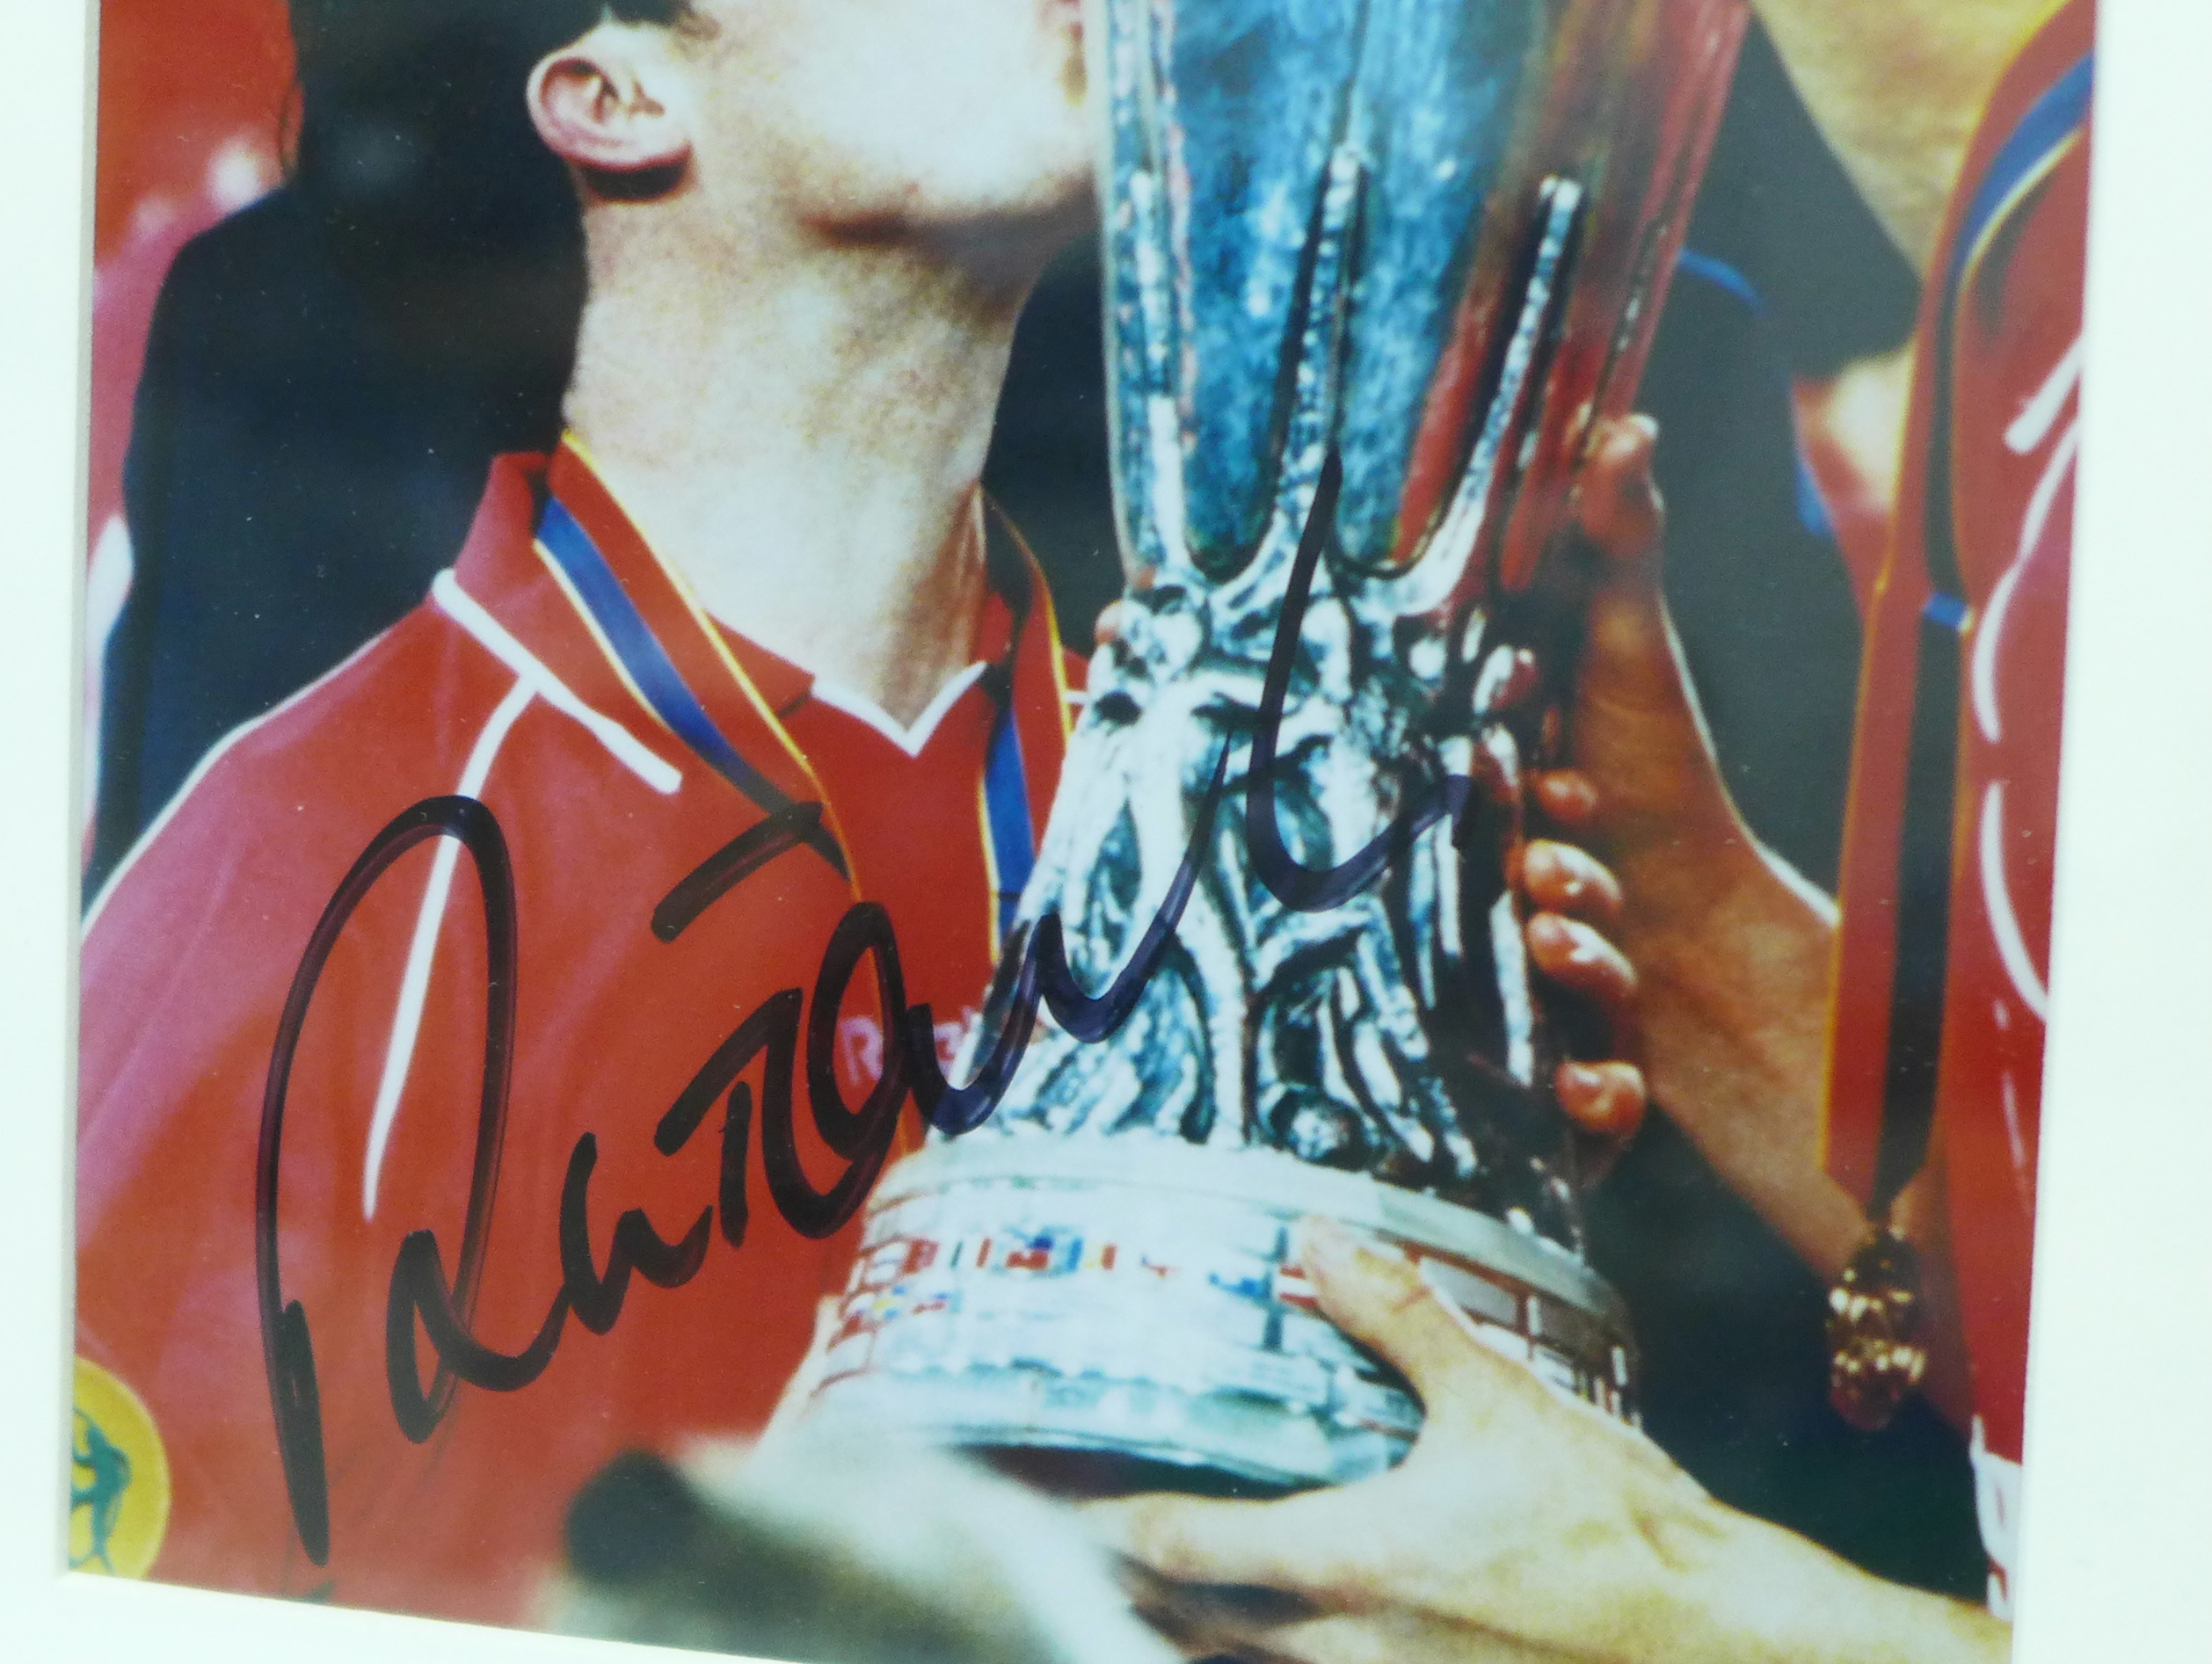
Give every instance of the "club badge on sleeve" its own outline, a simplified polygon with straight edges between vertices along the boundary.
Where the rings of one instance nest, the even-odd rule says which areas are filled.
[[[74,1368],[69,1554],[70,1569],[133,1579],[146,1577],[157,1559],[167,1529],[171,1496],[171,1476],[163,1439],[147,1406],[130,1388],[98,1365],[79,1357]]]

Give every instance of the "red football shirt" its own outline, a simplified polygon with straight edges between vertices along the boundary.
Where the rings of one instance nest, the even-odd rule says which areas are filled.
[[[941,690],[930,708],[903,726],[862,695],[840,688],[726,628],[722,636],[783,729],[806,757],[830,802],[877,803],[876,812],[841,819],[847,846],[891,915],[900,942],[928,942],[928,963],[905,965],[910,995],[933,1006],[941,1063],[949,1072],[979,1014],[978,995],[987,982],[999,950],[1000,898],[1019,893],[1015,876],[998,872],[986,782],[1003,710],[997,672],[1012,650],[1015,615],[1002,595],[989,595],[978,635],[977,660]],[[880,1060],[880,1036],[864,1021],[852,1025],[846,1042],[866,1052],[864,1077],[872,1079]],[[1081,680],[1081,663],[1067,661],[1069,680]]]
[[[1995,1606],[2004,1610],[2017,1530],[2038,1130],[2048,993],[2067,598],[2079,418],[2094,8],[2076,0],[2031,43],[1997,93],[1967,165],[1928,289],[1897,537],[1872,607],[1842,886],[1842,932],[1828,1111],[1830,1167],[1864,1200],[1903,1176],[1901,1123],[1932,1112],[1976,1400],[1975,1451]]]
[[[1040,838],[1066,739],[1066,676],[1044,584],[1021,556],[998,563],[997,656],[911,759],[866,750],[867,726],[812,698],[783,718],[576,451],[497,464],[468,548],[420,608],[327,679],[219,747],[96,905],[84,941],[78,1163],[78,1350],[96,1381],[79,1448],[106,1461],[95,1546],[169,1514],[152,1573],[169,1580],[497,1622],[524,1616],[578,1486],[616,1452],[758,1429],[808,1344],[817,1296],[840,1275],[851,1227],[815,1240],[789,1224],[782,1196],[863,1192],[886,1141],[810,1113],[808,1014],[828,946],[862,898],[887,905],[902,949],[908,997],[952,1023],[978,1002],[989,966],[997,859],[982,840],[1020,839],[977,809],[987,745],[1027,788],[1027,839]],[[481,1283],[466,1326],[516,1391],[462,1384],[436,1425],[432,1341],[408,1303],[388,1338],[397,1265],[433,1232],[441,1277],[459,1282],[473,1221]],[[477,842],[436,838],[411,848],[362,892],[304,1006],[278,1137],[264,1140],[275,1045],[318,922],[379,831],[430,799]],[[857,1107],[883,1055],[874,965],[864,957],[831,1026],[826,1069]],[[778,805],[820,803],[823,828],[725,887],[713,862]],[[744,1067],[741,1101],[709,1066],[746,1025],[790,1041],[798,1111],[776,1113],[774,1043]],[[310,1344],[321,1435],[292,1397],[294,1484],[288,1489],[272,1380],[302,1381],[295,1304]],[[616,1291],[608,1256],[647,1228],[673,1251]],[[322,1457],[327,1548],[297,1482]],[[486,1080],[506,1071],[504,1137],[486,1137]],[[512,966],[500,947],[498,866],[512,868]],[[511,999],[512,1045],[487,1067],[487,1035]],[[142,1429],[89,1442],[100,1416]],[[471,1183],[491,1153],[497,1184]]]

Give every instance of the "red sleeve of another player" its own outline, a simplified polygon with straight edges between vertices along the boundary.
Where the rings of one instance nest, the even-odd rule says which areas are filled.
[[[1899,868],[1923,614],[1932,594],[1925,541],[1938,408],[1939,332],[1950,294],[1943,282],[1929,284],[1918,332],[1919,375],[1904,449],[1905,468],[1891,549],[1869,608],[1839,890],[1841,907],[1826,1100],[1826,1150],[1830,1173],[1864,1203],[1873,1188],[1884,1117],[1897,944]],[[2031,42],[1997,90],[1963,170],[1932,270],[1948,272],[1963,219],[1999,152],[2026,113],[2093,45],[2094,8],[2078,1],[2060,12]]]
[[[1839,879],[1840,912],[1825,1111],[1828,1165],[1833,1176],[1864,1203],[1874,1187],[1885,1101],[1893,988],[1897,951],[1897,880],[1919,652],[1918,625],[1931,591],[1917,541],[1900,537],[1876,585],[1868,614],[1856,737]],[[1909,483],[1900,507],[1900,525],[1924,511],[1925,482]]]
[[[327,1580],[307,1559],[292,1524],[265,1360],[256,1255],[256,1190],[264,1098],[273,1039],[304,948],[338,882],[377,828],[346,811],[342,767],[321,768],[261,770],[225,761],[127,871],[91,923],[83,956],[76,1190],[76,1349],[142,1399],[169,1462],[168,1530],[152,1573],[164,1580],[272,1594],[309,1595]],[[287,1299],[383,1301],[381,1290],[338,1286],[366,1278],[372,1265],[325,1223],[348,1195],[338,1142],[353,1132],[332,1106],[373,1099],[377,1047],[320,1045],[303,1052],[283,1144],[280,1260]],[[315,1028],[349,1020],[373,987],[394,985],[396,908],[379,900],[362,917],[316,1004]],[[375,1412],[381,1358],[319,1356],[323,1416],[334,1452]]]
[[[247,1366],[260,1356],[253,1250],[255,1156],[273,978],[282,974],[260,932],[238,862],[224,852],[237,828],[189,808],[114,888],[87,936],[83,961],[77,1174],[76,1349],[143,1399],[168,1459],[171,1488],[165,1548],[154,1570],[163,1578],[279,1593],[287,1526],[267,1388]]]

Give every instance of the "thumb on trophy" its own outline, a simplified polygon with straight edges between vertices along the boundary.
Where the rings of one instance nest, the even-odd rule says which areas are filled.
[[[1602,556],[1613,563],[1655,560],[1663,534],[1664,505],[1653,476],[1659,431],[1655,419],[1638,414],[1601,422],[1593,432],[1588,455],[1576,480],[1573,507],[1578,528]]]
[[[1620,684],[1615,694],[1644,704],[1671,692],[1675,673],[1671,632],[1662,589],[1662,558],[1665,525],[1664,505],[1653,475],[1659,428],[1650,418],[1640,415],[1604,423],[1597,429],[1575,490],[1575,524],[1591,556],[1584,667]]]
[[[1651,474],[1658,429],[1640,415],[1600,426],[1576,489],[1575,512],[1590,570],[1583,644],[1568,720],[1570,767],[1535,781],[1536,801],[1546,817],[1610,867],[1631,897],[1629,923],[1691,878],[1703,882],[1710,854],[1737,847],[1745,834],[1724,786],[1688,668],[1669,616],[1661,579],[1664,508]],[[1633,963],[1642,963],[1634,941],[1622,942]]]

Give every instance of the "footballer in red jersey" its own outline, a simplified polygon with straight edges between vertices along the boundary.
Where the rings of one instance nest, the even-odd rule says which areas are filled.
[[[1430,1417],[1411,1457],[1393,1473],[1342,1492],[1258,1506],[1143,1498],[1097,1516],[1124,1551],[1189,1594],[1160,1603],[1171,1623],[1215,1649],[1312,1664],[1358,1657],[1514,1657],[1996,1660],[2010,1655],[2043,1033],[2046,1024],[2067,588],[2078,424],[2094,11],[2088,0],[2006,0],[1976,9],[1895,0],[1758,0],[1758,10],[1816,120],[1926,285],[1898,524],[1870,607],[1839,907],[1759,845],[1728,799],[1667,619],[1658,578],[1659,505],[1632,491],[1593,518],[1645,522],[1641,559],[1617,566],[1593,608],[1575,726],[1575,770],[1539,785],[1553,812],[1621,886],[1611,936],[1634,965],[1650,1094],[1818,1272],[1850,1275],[1837,1298],[1839,1341],[1869,1342],[1879,1368],[1837,1370],[1837,1407],[1869,1424],[1916,1385],[1969,1431],[1990,1578],[1986,1610],[1882,1581],[1710,1498],[1639,1435],[1575,1412],[1464,1332],[1415,1273],[1328,1229],[1313,1230],[1303,1257],[1324,1310],[1406,1370]],[[1578,848],[1534,847],[1528,887],[1537,900],[1598,874]],[[1293,1598],[1256,1619],[1203,1597],[1218,1584],[1263,1587]],[[1895,1324],[1919,1260],[1918,1324]]]
[[[85,1566],[222,1588],[493,1622],[528,1617],[576,1493],[617,1455],[759,1432],[802,1362],[873,1178],[919,1131],[907,1058],[926,1043],[949,1062],[979,1001],[1059,781],[1072,696],[1048,594],[977,487],[1017,315],[1044,265],[1094,220],[1080,24],[1069,0],[442,0],[513,67],[512,90],[461,89],[462,104],[522,111],[572,178],[590,277],[557,451],[497,463],[466,547],[418,609],[327,677],[216,748],[94,903],[84,948],[78,1152],[75,1557]],[[1531,926],[1534,958],[1569,989],[1617,998],[1619,964],[1566,905]],[[1598,1064],[1583,1099],[1601,1123],[1641,1103],[1633,1067]],[[357,7],[295,0],[294,20],[317,41],[360,24]]]
[[[2048,992],[2067,599],[2079,426],[2094,11],[2071,4],[2038,35],[1998,89],[1964,172],[1923,314],[1918,381],[1897,534],[1872,609],[1843,883],[1827,1130],[1830,1170],[1861,1201],[1883,1210],[1927,1161],[1944,1218],[1930,1232],[1943,1246],[1971,1377],[1972,1439],[1994,1610],[2007,1611],[2017,1543],[2038,1131]]]
[[[224,744],[94,911],[85,947],[79,1206],[79,1354],[141,1396],[165,1448],[171,1497],[164,1577],[457,1615],[511,1617],[552,1554],[568,1495],[619,1450],[761,1423],[804,1348],[843,1233],[811,1241],[772,1199],[772,1085],[746,1128],[718,1101],[679,1140],[666,1123],[732,1036],[799,985],[837,1020],[826,1045],[797,1040],[805,1065],[825,1057],[855,1105],[883,1072],[873,963],[842,1001],[814,972],[857,900],[880,897],[900,946],[907,999],[944,1014],[948,1055],[990,971],[1006,856],[1033,848],[1065,744],[1067,687],[1044,584],[1011,549],[981,626],[987,655],[906,732],[731,637],[701,613],[573,447],[498,464],[470,543],[425,607],[320,686]],[[514,1395],[462,1392],[418,1450],[395,1419],[385,1358],[389,1285],[410,1235],[434,1230],[455,1278],[471,1225],[488,1069],[506,1074],[504,1125],[469,1328],[487,1348],[528,1354],[567,1288],[565,1320]],[[364,888],[314,982],[273,1124],[270,1058],[318,919],[383,823],[436,799],[480,805],[490,837],[426,840]],[[257,1329],[295,1301],[311,1328],[321,1482],[285,1472]],[[902,1134],[895,1108],[859,1152],[830,1151],[800,1116],[796,1170],[818,1191],[860,1194]],[[789,804],[820,804],[819,821],[751,874],[717,873],[713,860]],[[664,1289],[618,1286],[630,1210],[679,1250]],[[575,1297],[564,1255],[581,1251],[605,1288],[597,1310]],[[796,1012],[756,1051],[793,1046]],[[993,803],[987,781],[1027,783]]]
[[[979,998],[1055,789],[1069,716],[1068,674],[1043,581],[977,487],[1015,317],[1038,272],[1090,219],[1090,138],[1073,9],[1028,0],[959,7],[793,0],[578,0],[486,12],[486,40],[530,34],[511,93],[575,179],[591,277],[559,452],[496,465],[466,548],[418,609],[328,677],[217,748],[92,906],[84,951],[77,1213],[79,1558],[85,1565],[217,1587],[494,1621],[526,1616],[577,1490],[616,1453],[758,1430],[802,1357],[872,1178],[916,1132],[884,1022],[927,1006],[946,1062]]]

